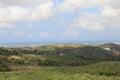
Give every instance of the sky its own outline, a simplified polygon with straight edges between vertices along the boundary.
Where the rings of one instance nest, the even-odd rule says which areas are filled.
[[[88,42],[92,41],[93,42],[112,42],[110,41],[116,42],[120,42],[120,8],[119,3],[120,5],[120,0],[0,0],[0,44],[15,43],[31,43],[29,42],[35,43],[40,42],[38,43],[51,42],[76,42],[84,42],[84,41]]]

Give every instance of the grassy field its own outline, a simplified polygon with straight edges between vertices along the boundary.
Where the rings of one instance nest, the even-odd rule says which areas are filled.
[[[59,72],[54,71],[50,72],[49,70],[47,71],[20,71],[16,72],[2,73],[0,75],[0,80],[120,80],[120,77],[106,76],[102,75],[102,76],[97,75],[83,74],[77,74],[79,73],[75,74],[71,74]]]
[[[40,68],[39,70],[33,70],[19,71],[3,72],[0,73],[0,80],[120,80],[120,62],[101,62],[103,63],[98,63],[85,66],[69,67],[65,66],[67,67],[41,67]]]

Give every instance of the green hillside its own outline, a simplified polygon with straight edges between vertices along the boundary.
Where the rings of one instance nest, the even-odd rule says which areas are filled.
[[[38,70],[21,71],[20,71],[4,72],[0,73],[0,80],[120,80],[120,62],[101,62],[103,63],[98,63],[85,66],[67,67],[69,66],[65,67],[40,67],[40,69]]]
[[[109,51],[97,46],[91,46],[76,44],[56,44],[54,45],[50,45],[35,47],[31,47],[15,48],[0,48],[0,64],[4,64],[3,63],[11,66],[14,65],[22,65],[39,66],[77,66],[90,64],[103,61],[119,61],[120,59],[120,55],[115,55],[110,51]]]
[[[113,53],[114,51],[109,50],[105,50],[103,47],[99,46],[95,46],[76,44],[57,44],[53,45],[35,46],[29,46],[13,48],[7,47],[0,47],[0,80],[120,80],[120,55],[114,55]]]

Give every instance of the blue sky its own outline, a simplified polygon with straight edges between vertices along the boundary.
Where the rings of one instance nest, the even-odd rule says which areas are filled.
[[[39,42],[39,43],[50,42],[82,42],[86,41],[91,42],[89,41],[96,42],[119,42],[120,40],[120,7],[119,5],[120,1],[118,0],[91,0],[93,1],[85,0],[10,0],[8,1],[0,0],[0,44],[9,43],[19,43],[17,44],[24,43],[30,43],[30,42],[34,43]]]

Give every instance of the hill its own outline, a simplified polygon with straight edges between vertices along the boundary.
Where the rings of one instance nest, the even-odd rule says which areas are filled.
[[[95,46],[76,44],[56,44],[54,45],[34,46],[29,46],[13,48],[14,47],[10,48],[0,47],[0,80],[120,80],[120,57],[119,53],[118,55],[113,54],[113,47],[112,49],[111,47],[112,51],[104,49],[105,45],[101,47],[102,46]],[[117,47],[116,49],[114,44],[114,46],[114,50],[119,50]]]
[[[90,64],[103,61],[118,61],[120,60],[120,56],[115,56],[117,55],[112,54],[112,52],[104,49],[100,47],[96,46],[92,46],[77,44],[57,44],[53,45],[47,45],[36,47],[31,47],[9,48],[1,48],[0,51],[0,59],[2,64],[3,62],[9,64],[10,66],[13,65],[22,65],[39,66],[77,66]]]
[[[116,44],[112,43],[107,43],[109,44],[105,44],[101,45],[102,48],[110,50],[113,54],[119,55],[120,53],[120,46]]]

